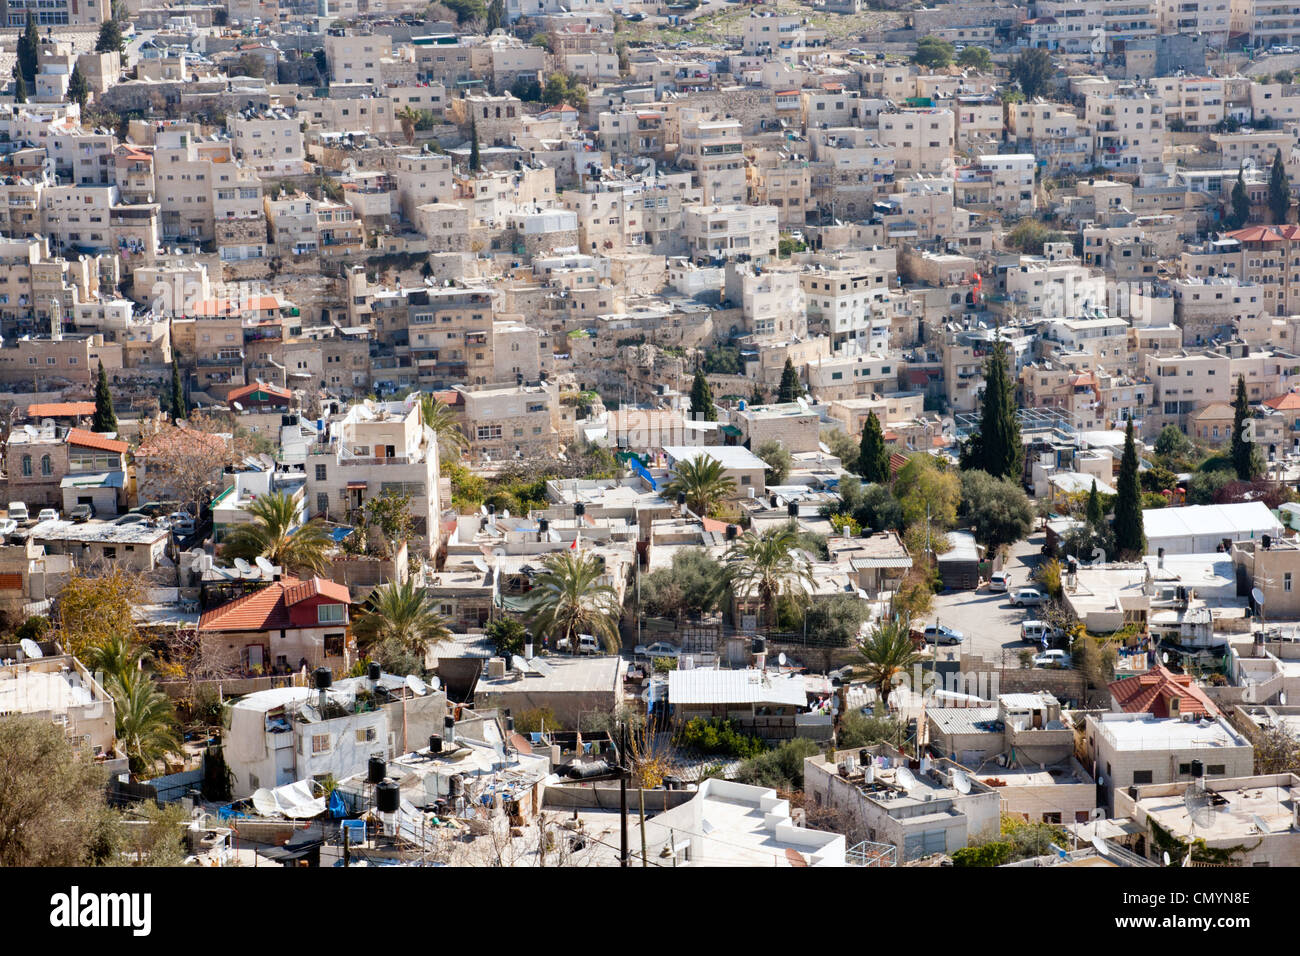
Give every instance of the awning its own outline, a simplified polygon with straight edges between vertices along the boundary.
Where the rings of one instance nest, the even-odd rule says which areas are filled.
[[[742,433],[738,427],[728,424],[720,426],[719,431],[731,437],[741,437]]]
[[[365,490],[368,486],[368,482],[364,480],[358,481],[349,481],[347,484],[347,490]]]

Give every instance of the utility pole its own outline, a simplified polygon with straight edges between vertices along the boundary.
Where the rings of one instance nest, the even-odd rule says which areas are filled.
[[[645,814],[644,787],[639,786],[638,789],[640,809],[640,827],[641,845],[642,867],[648,867],[646,829],[645,825],[646,821]]]
[[[627,764],[627,724],[623,721],[621,728],[619,753],[620,775],[620,827],[621,833],[620,866],[625,867],[629,866],[629,845],[627,791],[627,781],[629,774]]]

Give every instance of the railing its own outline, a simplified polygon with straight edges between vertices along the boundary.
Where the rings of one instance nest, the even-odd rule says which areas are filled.
[[[845,863],[850,866],[869,867],[897,867],[897,846],[863,841],[850,848],[845,853]]]

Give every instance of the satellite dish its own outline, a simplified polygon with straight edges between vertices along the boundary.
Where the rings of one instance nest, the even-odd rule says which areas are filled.
[[[417,696],[425,696],[428,692],[428,688],[422,680],[417,675],[408,675],[405,681],[405,685],[411,692]]]
[[[1095,834],[1091,839],[1091,843],[1098,853],[1103,856],[1109,856],[1110,852],[1110,848],[1104,839]]]
[[[475,556],[472,561],[474,567],[481,572],[486,573],[490,570],[485,560],[481,557]]]
[[[521,673],[529,673],[532,669],[528,661],[520,655],[511,655],[512,668]]]
[[[1271,827],[1263,818],[1256,814],[1252,816],[1252,822],[1257,829],[1263,834],[1267,835],[1271,833]]]
[[[918,782],[915,777],[907,767],[899,767],[895,774],[895,784],[909,794],[918,786]]]
[[[968,774],[963,770],[955,770],[953,776],[952,785],[960,794],[969,794],[971,790],[971,780]]]
[[[783,667],[786,665],[787,661],[786,655],[782,651],[778,655],[778,664]]]
[[[1166,850],[1163,854],[1163,862],[1164,866],[1168,867],[1170,865],[1171,859],[1169,854]]]
[[[1252,599],[1258,604],[1263,605],[1265,602],[1265,596],[1263,592],[1259,587],[1252,588],[1251,595]]]
[[[488,512],[485,505],[480,505],[480,516],[484,517],[488,516]]]
[[[255,565],[262,571],[265,576],[272,577],[281,570],[270,563],[269,560],[262,556],[255,557]]]
[[[1279,692],[1279,706],[1286,706],[1287,700],[1287,696],[1285,691]]]
[[[31,638],[22,638],[19,643],[23,653],[28,659],[43,658],[43,653],[39,646]]]
[[[1167,651],[1162,653],[1162,659],[1163,663],[1168,664],[1169,662],[1169,655]]]
[[[232,403],[233,408],[238,412],[243,412],[243,406],[238,402],[236,401]]]
[[[508,509],[503,509],[502,514],[502,519],[510,519],[510,513]]]
[[[1214,818],[1214,813],[1209,792],[1203,787],[1198,784],[1191,784],[1184,792],[1184,804],[1190,818],[1195,825],[1207,828],[1213,824]]]

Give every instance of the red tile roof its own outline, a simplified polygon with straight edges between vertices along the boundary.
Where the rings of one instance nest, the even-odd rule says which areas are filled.
[[[1278,410],[1285,410],[1300,409],[1300,393],[1292,392],[1288,392],[1281,395],[1267,400],[1262,403],[1271,408]]]
[[[1234,239],[1243,242],[1276,242],[1283,241],[1283,236],[1272,227],[1257,225],[1225,233],[1223,238]]]
[[[1171,717],[1167,702],[1169,697],[1176,697],[1180,699],[1179,713],[1214,717],[1219,715],[1219,709],[1193,682],[1189,675],[1172,673],[1161,664],[1152,671],[1113,682],[1109,686],[1112,699],[1123,711],[1131,713],[1149,713],[1158,717]]]
[[[271,396],[288,400],[291,396],[291,391],[268,383],[254,383],[232,390],[227,396],[227,401],[238,401],[258,391],[264,392]]]
[[[31,418],[54,417],[80,417],[93,415],[95,410],[95,402],[72,402],[40,403],[28,405],[27,414]]]
[[[350,604],[350,595],[346,586],[317,577],[304,581],[291,577],[286,577],[259,590],[207,611],[200,618],[199,629],[205,631],[262,631],[294,627],[288,611],[291,606],[318,595]]]
[[[67,432],[66,439],[68,444],[78,446],[108,451],[120,454],[125,453],[129,447],[127,442],[111,439],[105,435],[81,429],[72,428]]]

